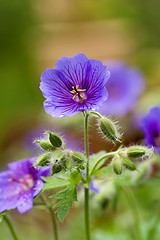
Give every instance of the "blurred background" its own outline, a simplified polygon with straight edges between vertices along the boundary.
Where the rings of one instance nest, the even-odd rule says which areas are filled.
[[[9,162],[33,156],[39,153],[39,149],[33,144],[34,139],[43,135],[44,131],[49,129],[55,131],[68,140],[67,146],[76,150],[83,149],[83,116],[79,114],[61,119],[54,119],[43,110],[43,97],[39,87],[41,73],[47,68],[54,68],[55,61],[64,56],[73,56],[79,52],[83,52],[89,58],[99,59],[104,62],[116,60],[125,62],[129,66],[140,69],[145,78],[145,89],[131,110],[121,116],[115,116],[123,133],[123,144],[128,145],[136,143],[144,143],[144,137],[140,127],[140,120],[152,105],[160,105],[160,25],[160,0],[121,0],[117,1],[107,0],[32,0],[6,0],[0,2],[0,51],[1,55],[0,62],[0,78],[1,83],[0,106],[1,111],[0,118],[0,169],[4,170]],[[131,212],[124,195],[117,193],[114,201],[118,201],[117,211],[113,207],[113,198],[102,211],[96,208],[92,211],[92,231],[96,240],[117,239],[136,239],[128,234],[134,223]],[[144,233],[144,239],[159,239],[160,226],[154,224],[159,220],[160,206],[160,193],[156,190],[160,185],[156,182],[134,187],[133,191],[138,204],[143,221],[141,226]],[[20,216],[16,210],[10,214],[17,231],[20,231],[20,239],[52,239],[52,230],[48,214],[42,210],[34,209],[30,212]],[[74,207],[70,212],[64,224],[58,224],[61,230],[61,239],[83,239],[83,209]],[[114,149],[113,145],[103,140],[97,130],[96,123],[92,120],[90,130],[90,148],[93,153],[103,149],[110,151]],[[1,239],[12,239],[4,222],[0,226]],[[156,166],[154,172],[158,171]],[[155,221],[155,212],[157,213]]]

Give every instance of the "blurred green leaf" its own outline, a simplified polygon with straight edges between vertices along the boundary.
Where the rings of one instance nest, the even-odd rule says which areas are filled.
[[[69,182],[64,179],[60,178],[58,178],[50,176],[51,177],[42,177],[42,178],[45,182],[44,184],[43,191],[56,188],[63,187],[69,185]]]
[[[92,170],[97,162],[102,156],[106,154],[106,151],[101,151],[95,154],[92,154],[90,157],[90,172],[91,174]],[[96,166],[95,170],[96,170],[102,166],[106,160],[105,158],[104,160],[103,160]],[[94,171],[92,175],[94,175],[94,172],[96,171]]]

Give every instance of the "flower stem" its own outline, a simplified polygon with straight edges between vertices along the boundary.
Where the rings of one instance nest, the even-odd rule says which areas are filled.
[[[45,199],[41,196],[40,197],[40,198],[43,203],[46,207],[46,208],[49,212],[51,216],[53,226],[54,234],[54,240],[58,240],[58,230],[57,225],[56,218],[51,205],[47,203]]]
[[[89,240],[90,240],[90,232],[89,215],[89,189],[90,188],[84,187],[85,203],[85,223],[86,235],[86,239]],[[89,156],[88,139],[88,120],[89,114],[86,110],[85,121],[85,128],[84,133],[85,131],[85,151],[87,160],[86,169],[86,180],[89,185]]]
[[[143,238],[141,230],[141,221],[138,208],[136,200],[131,190],[130,189],[130,188],[121,186],[122,189],[131,208],[132,214],[134,218],[136,231],[136,239],[141,240],[143,240]]]
[[[18,238],[15,232],[11,223],[11,222],[5,214],[3,217],[3,218],[7,224],[11,233],[14,240],[18,240]]]
[[[96,115],[100,118],[102,118],[102,115],[100,113],[92,111],[90,111],[90,114]]]

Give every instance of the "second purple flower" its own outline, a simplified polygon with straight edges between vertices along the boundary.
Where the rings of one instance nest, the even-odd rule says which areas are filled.
[[[46,112],[54,117],[62,117],[69,116],[81,111],[88,110],[97,110],[102,103],[102,102],[106,100],[108,95],[106,90],[105,85],[110,76],[110,72],[106,70],[106,66],[103,65],[100,61],[92,59],[88,59],[84,54],[79,53],[72,57],[64,57],[58,60],[55,65],[56,69],[48,69],[43,72],[41,76],[41,81],[40,88],[43,94],[46,99],[44,103],[44,107]]]

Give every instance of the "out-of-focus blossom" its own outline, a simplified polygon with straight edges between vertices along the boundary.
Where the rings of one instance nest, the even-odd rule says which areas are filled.
[[[103,65],[100,61],[92,59],[88,59],[84,54],[79,53],[72,57],[64,57],[58,60],[55,65],[55,69],[48,69],[43,72],[41,76],[41,81],[40,88],[43,94],[46,99],[44,103],[44,107],[46,112],[54,117],[63,117],[75,114],[75,113],[86,110],[97,110],[102,103],[102,102],[106,100],[108,95],[106,90],[105,85],[110,75],[110,72],[106,70],[106,66]]]
[[[154,147],[154,150],[158,152],[160,152],[160,106],[156,106],[152,108],[149,111],[142,120],[141,125],[142,128],[145,135],[146,144],[150,147]]]
[[[0,175],[0,212],[2,212],[6,210],[17,208],[20,214],[30,210],[32,208],[33,204],[33,198],[40,193],[41,189],[42,187],[43,189],[43,180],[40,178],[43,176],[47,177],[46,176],[50,175],[50,169],[51,168],[47,167],[36,169],[33,165],[33,164],[36,159],[37,158],[29,158],[31,159],[26,159],[15,162],[9,163],[8,166],[9,170],[1,172]]]
[[[102,106],[99,110],[99,112],[103,114],[108,115],[122,116],[128,113],[135,105],[138,99],[138,98],[143,91],[145,86],[145,83],[144,78],[142,74],[139,70],[132,68],[126,65],[125,63],[116,61],[118,62],[113,62],[107,63],[107,65],[110,71],[111,75],[109,80],[106,84],[106,86],[108,93],[108,97],[107,101],[103,102]]]
[[[89,189],[95,193],[99,193],[99,187],[95,185],[93,181],[90,181],[89,185]],[[86,171],[82,171],[84,172],[82,174],[85,179],[86,177]],[[84,187],[80,184],[77,186],[81,188]]]

